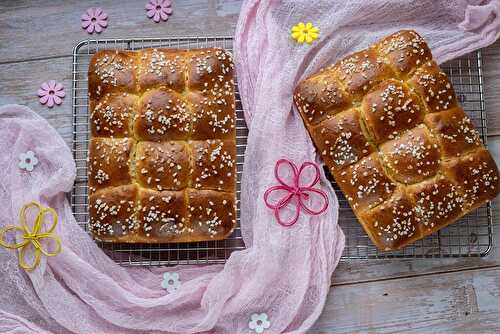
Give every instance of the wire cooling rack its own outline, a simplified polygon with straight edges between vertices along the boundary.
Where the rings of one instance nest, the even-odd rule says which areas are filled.
[[[102,49],[136,50],[146,48],[165,47],[182,48],[219,47],[232,51],[232,37],[214,37],[210,38],[140,39],[92,40],[83,41],[74,47],[73,55],[73,151],[77,169],[77,178],[71,196],[72,207],[76,220],[88,232],[88,219],[87,154],[89,137],[88,84],[87,72],[90,60],[93,54]],[[119,244],[96,241],[114,261],[124,265],[155,265],[224,263],[232,251],[244,249],[239,223],[240,212],[239,208],[240,184],[244,153],[248,131],[243,116],[239,94],[236,89],[236,104],[237,178],[237,226],[232,234],[225,240],[185,243],[155,244]]]
[[[471,213],[456,223],[397,252],[382,252],[375,248],[356,219],[345,198],[331,177],[330,178],[339,199],[340,207],[339,222],[346,236],[346,245],[342,260],[376,258],[395,258],[482,256],[488,253],[492,244],[492,210],[489,203]],[[232,37],[182,37],[163,39],[135,39],[85,40],[75,46],[73,52],[73,152],[77,169],[77,177],[71,195],[72,210],[79,225],[88,232],[88,216],[87,155],[89,136],[89,117],[87,89],[87,73],[90,59],[94,53],[101,49],[135,50],[139,49],[161,47],[183,48],[220,47],[232,51]],[[237,140],[237,226],[231,236],[225,240],[188,243],[160,244],[119,244],[96,241],[101,248],[114,260],[123,265],[160,265],[224,263],[232,252],[245,248],[241,235],[239,202],[240,194],[240,183],[248,131],[243,115],[239,93],[236,88]],[[459,99],[481,134],[482,141],[486,143],[486,122],[483,93],[481,53],[476,52],[444,64],[442,68],[449,76],[454,86]]]

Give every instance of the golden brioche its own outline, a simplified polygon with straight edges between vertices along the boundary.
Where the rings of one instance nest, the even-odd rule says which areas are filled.
[[[435,62],[425,41],[415,31],[398,31],[371,46],[319,71],[299,83],[294,93],[294,101],[319,152],[370,238],[382,250],[399,249],[454,222],[464,215],[495,197],[499,191],[499,178],[496,164],[482,143],[478,132],[457,102],[451,83]]]
[[[102,50],[92,57],[89,68],[89,97],[91,137],[89,145],[89,227],[96,239],[113,242],[134,242],[149,243],[188,242],[224,239],[234,230],[236,220],[236,144],[233,65],[230,53],[218,48],[201,49],[149,49],[138,51]]]

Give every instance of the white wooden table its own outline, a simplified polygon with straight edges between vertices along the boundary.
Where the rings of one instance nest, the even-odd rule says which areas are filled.
[[[498,203],[494,212],[494,248],[487,257],[480,258],[383,260],[344,262],[340,264],[332,279],[332,288],[323,313],[311,333],[350,333],[355,332],[372,333],[405,332],[500,333],[500,235],[498,219],[500,212]],[[71,54],[73,45],[78,41],[89,37],[80,27],[80,16],[86,8],[100,6],[109,14],[109,27],[99,38],[160,37],[186,35],[229,35],[234,32],[241,1],[193,0],[177,1],[174,5],[174,14],[167,23],[155,24],[144,16],[144,1],[80,1],[76,0],[4,1],[0,1],[0,105],[16,103],[28,106],[46,118],[70,145],[72,132],[70,88],[71,84]],[[489,146],[500,166],[500,42],[484,51],[485,96],[488,119]],[[41,82],[51,79],[61,81],[67,88],[68,96],[62,105],[49,109],[39,104],[35,94]]]

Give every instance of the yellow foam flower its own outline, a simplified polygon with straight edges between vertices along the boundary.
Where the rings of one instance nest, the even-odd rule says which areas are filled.
[[[305,24],[302,22],[300,22],[291,28],[291,34],[292,38],[296,40],[300,44],[306,43],[310,44],[319,37],[319,28],[313,26],[311,22]]]

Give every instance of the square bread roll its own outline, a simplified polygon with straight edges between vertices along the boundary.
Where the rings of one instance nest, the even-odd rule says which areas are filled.
[[[92,57],[89,68],[90,141],[89,146],[89,229],[96,239],[110,242],[151,243],[189,242],[224,239],[231,234],[236,224],[236,148],[234,80],[231,53],[219,48],[199,49],[148,49],[137,51],[101,50]]]
[[[375,245],[382,250],[400,249],[454,222],[472,210],[495,198],[499,191],[498,169],[493,159],[482,143],[478,132],[457,102],[453,88],[446,75],[432,59],[432,54],[425,41],[415,31],[399,31],[372,45],[368,49],[357,52],[299,82],[294,93],[294,102],[319,152],[363,227]]]

